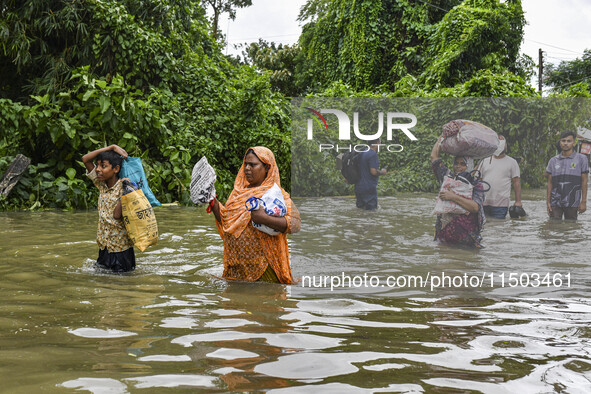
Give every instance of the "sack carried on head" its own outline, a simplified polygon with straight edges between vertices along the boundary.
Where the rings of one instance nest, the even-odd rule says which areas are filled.
[[[444,138],[441,143],[441,150],[446,153],[456,156],[467,156],[475,159],[479,159],[491,156],[497,150],[499,143],[499,139],[497,133],[491,129],[477,122],[466,120],[454,120],[443,126],[443,134]]]
[[[287,213],[286,204],[281,190],[277,184],[274,184],[260,199],[256,197],[250,197],[245,204],[248,211],[257,210],[263,208],[268,215],[278,217],[284,217]],[[278,235],[280,232],[265,225],[258,224],[253,221],[252,224],[255,228],[270,235]]]
[[[455,177],[445,176],[440,191],[450,190],[456,194],[471,200],[472,198],[473,186],[470,180],[463,176],[459,175]],[[448,213],[459,214],[464,214],[468,211],[455,202],[442,200],[438,196],[433,214],[444,214]]]
[[[136,247],[143,252],[148,246],[157,244],[158,238],[158,228],[154,212],[148,200],[141,189],[138,189],[135,184],[131,184],[124,180],[123,196],[121,196],[122,214],[123,221],[129,236]]]
[[[202,157],[195,165],[192,172],[190,188],[191,199],[193,203],[198,205],[210,203],[215,198],[216,194],[215,186],[216,178],[215,170],[209,164],[206,157]]]
[[[119,178],[127,178],[138,186],[143,191],[151,206],[161,206],[161,203],[156,198],[150,188],[142,165],[141,158],[137,157],[129,157],[123,161],[119,175]]]

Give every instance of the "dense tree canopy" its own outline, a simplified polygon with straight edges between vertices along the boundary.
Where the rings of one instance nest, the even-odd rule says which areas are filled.
[[[288,103],[283,95],[273,92],[267,78],[244,66],[235,66],[228,62],[209,33],[209,25],[199,1],[75,0],[32,0],[27,2],[3,1],[0,22],[0,43],[4,50],[0,55],[0,112],[0,157],[12,157],[21,152],[32,159],[31,175],[13,192],[16,206],[33,200],[51,206],[85,206],[88,183],[66,186],[64,192],[72,194],[68,200],[53,192],[57,181],[66,171],[79,177],[84,173],[79,160],[82,154],[106,144],[118,143],[132,155],[144,158],[150,181],[163,202],[188,201],[187,190],[192,164],[205,154],[218,170],[220,197],[227,196],[245,149],[254,144],[268,145],[276,154],[286,176],[289,172]],[[0,162],[0,173],[4,170],[9,158]],[[37,185],[38,193],[31,193],[31,187]],[[284,177],[285,186],[289,187],[289,177]]]
[[[562,61],[559,65],[549,64],[545,67],[545,73],[544,84],[551,87],[557,93],[570,91],[579,95],[589,94],[589,86],[591,86],[591,49],[586,49],[582,57],[569,61]]]
[[[0,42],[4,51],[0,59],[0,94],[4,97],[14,99],[27,99],[28,93],[52,95],[67,87],[72,68],[89,65],[92,73],[110,78],[117,74],[124,76],[128,83],[146,89],[150,86],[161,86],[176,87],[179,81],[167,79],[201,57],[203,63],[207,58],[219,56],[215,43],[207,34],[208,24],[203,11],[196,0],[175,0],[171,1],[145,0],[100,1],[96,0],[32,0],[24,2],[12,0],[3,0],[0,21]]]
[[[311,19],[303,28],[300,44],[315,78],[312,82],[312,87],[321,87],[339,79],[360,90],[385,84],[392,87],[397,80],[409,73],[416,74],[421,62],[427,38],[432,34],[435,24],[441,20],[445,14],[443,10],[458,4],[460,0],[445,0],[433,2],[438,8],[414,1],[376,0],[358,1],[337,0],[328,2],[313,1],[304,9],[300,19]]]
[[[275,89],[290,97],[304,95],[306,92],[306,81],[307,71],[305,68],[305,62],[300,48],[296,45],[289,45],[277,44],[260,39],[258,43],[252,43],[246,46],[242,53],[244,62],[268,73],[270,82]]]
[[[340,80],[359,90],[385,85],[391,91],[406,87],[415,80],[423,91],[432,91],[461,84],[485,70],[500,74],[508,72],[524,78],[527,72],[519,55],[525,21],[520,0],[502,2],[498,0],[447,0],[424,2],[405,0],[369,0],[357,2],[342,0],[329,1],[313,0],[304,9],[300,17],[309,21],[303,28],[300,44],[313,76],[310,83],[312,91]]]
[[[482,70],[487,70],[494,73],[502,73],[508,71],[516,75],[525,76],[519,66],[519,50],[523,37],[524,18],[520,0],[513,0],[502,3],[498,0],[464,0],[462,3],[450,10],[436,26],[434,33],[429,37],[420,79],[429,88],[450,87],[468,80]]]

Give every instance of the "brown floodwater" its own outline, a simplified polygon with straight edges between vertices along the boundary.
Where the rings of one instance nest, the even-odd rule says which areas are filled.
[[[523,220],[489,220],[483,233],[485,249],[475,250],[450,247],[433,242],[433,194],[406,194],[380,199],[380,210],[369,213],[356,210],[352,198],[296,199],[302,218],[302,232],[289,237],[293,273],[301,282],[290,286],[259,283],[229,282],[221,279],[223,249],[212,218],[202,208],[164,207],[155,209],[160,231],[160,242],[143,253],[136,250],[137,268],[133,273],[118,275],[95,269],[97,212],[0,212],[0,391],[13,393],[54,392],[130,393],[135,392],[234,392],[238,391],[299,392],[591,392],[591,266],[591,213],[582,214],[577,222],[548,222],[542,190],[525,192],[524,206],[529,216]]]

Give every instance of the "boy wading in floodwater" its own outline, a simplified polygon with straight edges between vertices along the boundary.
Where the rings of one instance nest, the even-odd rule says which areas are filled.
[[[100,194],[98,200],[99,219],[97,233],[97,242],[99,249],[97,264],[114,272],[125,272],[135,270],[135,256],[132,242],[128,235],[122,219],[122,208],[120,199],[122,195],[122,180],[118,176],[122,164],[122,160],[128,156],[125,150],[116,145],[112,145],[88,153],[81,158],[87,170],[87,175],[99,190]],[[96,158],[97,164],[93,164]]]

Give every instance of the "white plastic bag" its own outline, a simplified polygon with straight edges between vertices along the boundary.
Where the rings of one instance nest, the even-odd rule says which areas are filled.
[[[274,184],[261,198],[251,197],[247,200],[245,204],[248,211],[256,210],[263,208],[268,215],[278,217],[284,217],[287,213],[286,204],[281,190],[277,184]],[[278,235],[280,232],[265,225],[263,225],[252,222],[253,226],[257,229],[270,235]]]
[[[202,157],[195,165],[192,172],[190,188],[191,200],[197,205],[210,203],[215,198],[216,194],[215,186],[216,176],[214,169],[209,164],[206,157]]]
[[[445,175],[440,191],[450,190],[456,194],[471,200],[472,199],[473,185],[468,180],[462,179],[459,175],[457,180]],[[438,196],[433,214],[444,214],[448,213],[459,214],[464,214],[468,211],[453,201],[447,201],[441,200]]]
[[[459,127],[459,131],[455,134],[447,136],[441,143],[441,150],[446,153],[456,156],[467,156],[475,159],[479,159],[491,156],[497,149],[499,145],[499,141],[497,133],[488,127],[477,122],[466,120],[451,121],[455,127]]]

